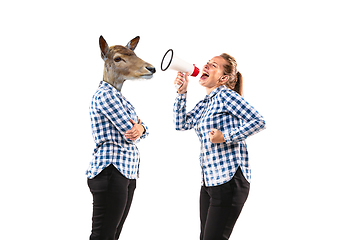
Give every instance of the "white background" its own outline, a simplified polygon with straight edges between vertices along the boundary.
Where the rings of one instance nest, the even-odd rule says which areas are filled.
[[[1,239],[88,239],[91,229],[92,197],[87,186],[85,172],[89,163],[94,145],[91,134],[88,109],[91,98],[102,78],[103,62],[100,57],[98,39],[102,34],[110,45],[124,45],[138,34],[141,38],[135,54],[157,67],[153,80],[126,82],[121,91],[135,107],[139,116],[149,127],[150,135],[138,145],[141,155],[141,172],[132,206],[120,239],[149,239],[174,240],[199,239],[199,192],[200,188],[199,143],[193,131],[175,132],[172,121],[172,107],[175,96],[173,82],[176,75],[174,71],[161,72],[160,64],[163,55],[170,47],[182,58],[201,67],[211,58],[224,52],[231,54],[238,61],[238,70],[243,74],[245,99],[263,115],[267,123],[267,129],[247,140],[252,168],[252,180],[250,196],[236,225],[231,239],[259,239],[263,240],[298,239],[338,239],[338,164],[337,145],[338,73],[338,5],[336,1],[197,1],[62,1],[34,1],[5,1],[0,4],[1,36],[0,102],[1,106],[0,227]],[[188,93],[188,109],[192,108],[206,94],[195,78],[191,78]]]

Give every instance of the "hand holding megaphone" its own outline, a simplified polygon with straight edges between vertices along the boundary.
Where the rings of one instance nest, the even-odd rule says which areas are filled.
[[[189,81],[188,77],[189,73],[187,71],[185,74],[181,72],[178,72],[177,75],[176,79],[174,81],[175,86],[177,90],[177,93],[182,94],[187,92],[187,89]]]
[[[167,71],[165,70],[170,69],[178,71],[183,73],[183,74],[187,73],[191,76],[196,77],[199,73],[199,69],[193,64],[187,62],[174,55],[174,53],[172,49],[169,49],[165,54],[162,60],[161,65],[161,70],[163,71]],[[180,88],[181,85],[176,85],[176,89]]]

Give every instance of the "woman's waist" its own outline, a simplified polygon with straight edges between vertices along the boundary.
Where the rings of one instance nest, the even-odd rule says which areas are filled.
[[[211,143],[208,139],[207,141],[203,141],[201,142],[200,153],[200,158],[210,160],[210,159],[214,160],[221,159],[240,159],[247,158],[247,152],[246,145],[241,142],[229,143]]]
[[[138,151],[138,150],[137,146],[133,143],[128,143],[124,141],[105,140],[96,143],[95,151],[93,152],[96,152],[100,150],[119,151],[120,152],[131,152]]]

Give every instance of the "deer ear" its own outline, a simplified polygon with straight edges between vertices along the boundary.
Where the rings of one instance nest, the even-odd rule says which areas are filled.
[[[140,37],[138,36],[136,37],[129,42],[126,46],[128,48],[132,50],[133,52],[136,47],[140,39]]]
[[[104,61],[106,61],[108,57],[109,49],[109,47],[105,39],[101,36],[100,35],[99,42],[99,43],[101,51],[101,56]]]

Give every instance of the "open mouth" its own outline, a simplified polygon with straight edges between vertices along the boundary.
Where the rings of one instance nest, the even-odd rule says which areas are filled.
[[[203,80],[207,79],[209,77],[209,73],[204,71],[201,76],[200,79]]]

